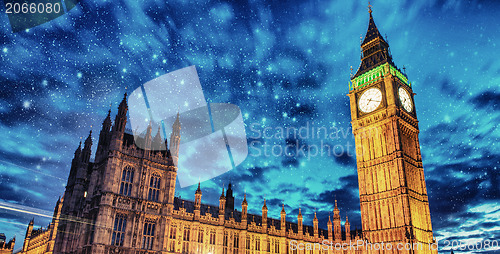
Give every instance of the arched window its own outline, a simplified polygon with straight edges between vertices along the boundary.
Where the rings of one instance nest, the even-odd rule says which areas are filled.
[[[127,222],[127,218],[126,215],[120,214],[116,214],[115,219],[114,225],[113,229],[112,240],[111,244],[114,245],[119,246],[123,246],[124,239],[126,226]]]
[[[151,201],[158,202],[159,198],[160,188],[160,178],[158,175],[154,174],[153,176],[152,174],[150,181],[150,185],[148,195],[148,200]]]
[[[142,248],[145,249],[150,250],[153,248],[153,244],[155,232],[155,227],[156,223],[152,221],[146,221],[144,225],[143,234],[143,239]]]
[[[122,171],[122,175],[120,187],[120,194],[123,195],[127,196],[131,196],[131,192],[134,175],[134,169],[128,166]]]

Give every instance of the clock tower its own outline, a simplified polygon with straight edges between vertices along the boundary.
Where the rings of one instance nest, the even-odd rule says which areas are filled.
[[[388,43],[380,34],[375,24],[370,7],[368,31],[361,45],[362,53],[361,64],[355,75],[350,78],[349,91],[352,125],[355,139],[363,235],[370,244],[382,243],[392,245],[393,250],[372,250],[371,253],[436,253],[434,241],[418,136],[419,131],[417,116],[414,103],[412,86],[405,73],[401,72],[393,62]],[[400,250],[396,249],[399,244],[413,247]]]

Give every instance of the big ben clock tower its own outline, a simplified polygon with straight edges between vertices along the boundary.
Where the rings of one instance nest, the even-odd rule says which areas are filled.
[[[437,253],[434,244],[427,192],[418,137],[419,130],[412,86],[407,77],[397,68],[392,59],[387,41],[380,34],[375,24],[370,7],[370,13],[368,30],[361,46],[362,50],[361,64],[355,75],[351,79],[349,91],[352,125],[355,138],[363,235],[369,243],[382,243],[391,245],[392,250],[372,250],[371,253]]]

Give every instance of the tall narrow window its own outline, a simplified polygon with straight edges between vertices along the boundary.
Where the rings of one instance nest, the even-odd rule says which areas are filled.
[[[216,239],[215,231],[211,231],[210,234],[210,244],[215,245]]]
[[[224,232],[223,239],[223,254],[227,254],[228,252],[228,233],[226,232]]]
[[[190,229],[187,227],[184,228],[183,240],[185,241],[189,241],[190,239]]]
[[[151,175],[150,184],[148,196],[148,200],[151,201],[158,202],[159,198],[160,188],[160,177],[156,174],[152,176]]]
[[[204,231],[200,229],[198,233],[198,241],[199,243],[203,243],[203,237]]]
[[[172,225],[170,231],[170,239],[176,239],[176,226],[174,225]]]
[[[185,254],[189,253],[189,242],[183,242],[182,249],[183,247],[182,252],[183,253]]]
[[[235,234],[234,237],[234,241],[233,245],[234,249],[233,250],[233,254],[237,254],[238,253],[239,243],[239,235]]]
[[[143,237],[143,241],[142,248],[145,249],[151,250],[153,246],[154,237],[155,229],[155,223],[151,222],[147,222],[144,224]]]
[[[171,252],[175,252],[175,240],[170,240],[169,251]]]
[[[122,172],[122,176],[120,188],[120,194],[123,195],[127,196],[131,196],[132,183],[133,181],[134,175],[134,171],[131,167],[127,166]]]
[[[125,232],[127,220],[126,215],[120,214],[116,214],[115,219],[112,237],[112,241],[111,244],[114,245],[119,246],[123,246]]]

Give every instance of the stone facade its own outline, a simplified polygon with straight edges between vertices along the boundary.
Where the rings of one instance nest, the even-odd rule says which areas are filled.
[[[15,243],[15,238],[11,239],[8,243],[6,240],[7,240],[5,235],[4,233],[0,233],[0,254],[12,254],[13,252],[14,247]]]
[[[45,228],[40,228],[33,231],[34,219],[30,221],[27,229],[22,251],[18,253],[34,254],[45,253],[49,254],[54,253],[54,248],[57,232],[57,230],[61,214],[61,210],[63,203],[63,199],[59,199],[56,204],[54,211],[53,218],[50,224]]]

